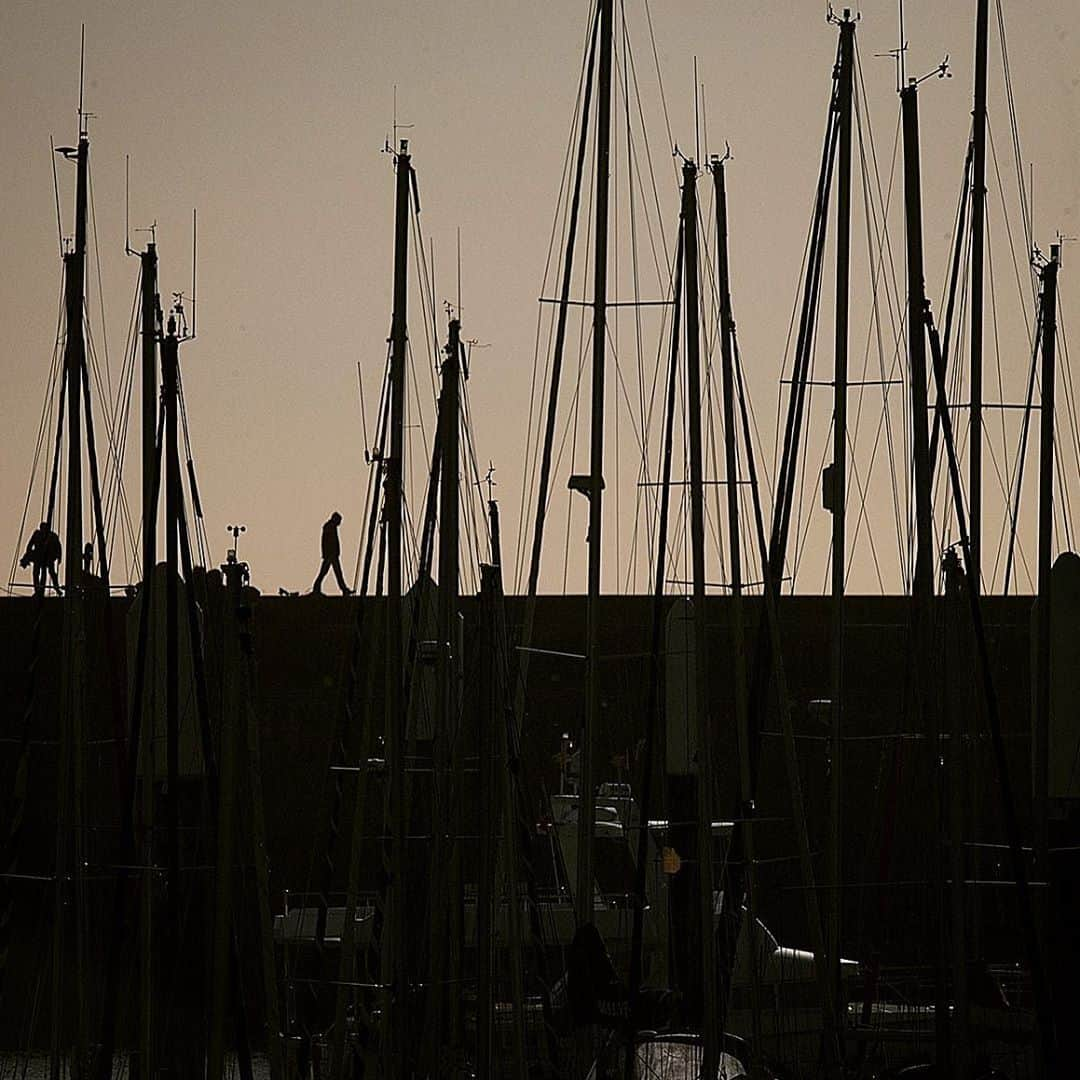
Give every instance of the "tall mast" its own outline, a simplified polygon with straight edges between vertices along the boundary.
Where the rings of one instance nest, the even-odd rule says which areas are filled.
[[[501,533],[498,503],[495,499],[488,497],[488,517],[490,537],[491,564],[501,572],[502,563],[501,554]]]
[[[937,951],[935,963],[935,1024],[939,1068],[944,1066],[947,1060],[948,1028],[948,1004],[944,983],[944,921],[942,916],[943,854],[939,841],[942,821],[939,777],[940,731],[932,716],[929,687],[933,585],[931,482],[929,459],[929,429],[927,409],[926,308],[923,253],[918,103],[918,82],[913,78],[901,91],[907,246],[907,261],[909,378],[911,401],[916,550],[912,587],[913,609],[914,710],[917,729],[924,730],[930,746],[931,789],[935,808],[931,875],[933,894],[931,908],[937,927]]]
[[[155,242],[150,242],[141,256],[141,377],[142,391],[141,398],[143,513],[142,557],[144,582],[149,579],[156,561],[156,517],[154,510],[156,503],[155,476],[157,465],[157,421],[159,388],[158,384],[157,353],[160,313],[157,282],[158,260]]]
[[[537,502],[524,613],[520,636],[521,648],[516,657],[517,674],[515,679],[514,710],[520,722],[525,715],[530,646],[532,642],[545,520],[549,495],[551,463],[556,427],[558,399],[569,309],[575,247],[588,140],[589,119],[594,80],[597,37],[600,27],[601,12],[599,6],[593,16],[588,56],[586,64],[573,192],[570,205],[558,316],[551,362],[551,373],[538,487]]]
[[[593,770],[594,742],[599,710],[599,606],[601,578],[604,411],[608,248],[608,205],[610,170],[610,128],[613,28],[613,0],[600,0],[597,136],[596,140],[594,289],[592,341],[591,447],[588,492],[589,499],[586,710],[581,753],[577,872],[575,911],[578,926],[593,920],[593,841],[595,810]]]
[[[1015,809],[1009,770],[1001,725],[999,703],[991,671],[990,650],[979,597],[969,588],[967,593],[974,634],[978,666],[996,769],[1013,876],[1017,890],[1018,914],[1028,960],[1042,1056],[1040,1075],[1054,1076],[1057,1056],[1055,1022],[1039,937],[1034,916],[1028,869]],[[947,402],[944,367],[935,330],[930,326],[930,348],[934,349],[937,408],[948,463],[950,483],[962,550],[969,578],[971,574],[970,544],[956,448]]]
[[[730,567],[731,622],[734,651],[734,696],[739,765],[739,841],[745,866],[743,890],[748,916],[752,923],[755,907],[755,842],[753,833],[754,793],[748,707],[748,695],[743,597],[739,483],[738,437],[736,424],[733,337],[735,331],[730,288],[725,160],[714,159],[711,166],[715,192],[717,235],[716,257],[718,278],[726,487]],[[751,993],[753,1074],[757,1076],[761,1021],[759,971],[756,962],[750,970]],[[736,912],[736,923],[741,922],[741,916]],[[728,961],[734,965],[733,953]]]
[[[459,562],[460,388],[461,358],[460,321],[453,317],[449,323],[448,341],[444,351],[442,370],[442,399],[440,403],[440,417],[442,429],[439,502],[439,630],[441,646],[439,656],[442,666],[440,674],[442,721],[441,732],[446,739],[456,718],[452,650],[459,599]]]
[[[385,463],[385,516],[387,547],[386,720],[386,740],[390,779],[390,875],[387,907],[390,924],[390,1065],[389,1075],[404,1075],[406,974],[405,968],[404,883],[404,744],[406,720],[403,691],[402,598],[402,555],[404,419],[407,334],[407,272],[411,160],[406,139],[401,139],[396,161],[395,234],[390,380],[390,436],[389,457]]]
[[[646,727],[640,809],[641,821],[647,825],[653,807],[653,757],[656,751],[657,730],[660,726],[661,644],[664,609],[664,593],[670,501],[674,418],[677,393],[678,353],[680,336],[684,233],[680,225],[676,249],[670,355],[667,386],[655,570],[652,607],[649,686],[646,710]],[[635,866],[635,901],[631,943],[630,997],[633,1001],[640,989],[643,973],[643,944],[649,832],[646,826],[638,830]],[[634,1080],[636,1062],[633,1054],[628,1054],[625,1063],[625,1080]]]
[[[931,485],[929,471],[929,429],[927,411],[927,383],[925,309],[926,305],[922,233],[921,185],[919,151],[918,87],[915,79],[901,91],[903,133],[907,238],[908,334],[913,434],[913,460],[916,548],[913,593],[920,601],[933,595],[933,583]]]
[[[165,810],[167,885],[167,903],[164,933],[167,942],[164,969],[166,978],[177,976],[178,945],[181,929],[179,827],[179,598],[178,594],[179,560],[179,517],[182,494],[178,447],[178,340],[175,314],[170,314],[161,352],[162,382],[164,405],[165,528],[166,532],[165,699],[167,793]],[[165,1061],[176,1060],[177,1036],[163,1038],[162,1053]]]
[[[222,684],[216,759],[217,776],[210,781],[216,788],[216,865],[214,874],[210,956],[210,1004],[207,1043],[206,1080],[222,1080],[225,1075],[226,1017],[232,978],[240,978],[240,973],[231,970],[234,940],[233,881],[237,804],[239,741],[241,718],[244,706],[242,689],[245,674],[241,669],[239,609],[241,603],[242,571],[237,563],[228,563],[223,567],[227,594],[223,621]]]
[[[963,700],[957,689],[963,691],[965,680],[955,679],[944,682],[942,697],[947,713],[949,735],[945,757],[948,812],[949,946],[952,987],[952,1019],[950,1035],[951,1075],[960,1080],[968,1077],[969,1019],[966,963],[967,943],[965,912],[964,859],[963,833],[965,792]],[[943,560],[946,628],[944,647],[950,654],[947,662],[956,665],[967,659],[961,646],[960,613],[966,584],[959,558],[954,550],[948,550]],[[936,330],[930,330],[932,358],[936,368],[938,347],[934,339]]]
[[[155,242],[150,242],[141,257],[142,446],[143,512],[142,557],[142,605],[149,610],[151,581],[156,561],[157,513],[161,465],[157,437],[160,389],[159,385],[157,354],[161,315],[157,280],[158,262]],[[150,732],[142,735],[139,753],[142,776],[141,806],[143,875],[140,902],[140,1003],[139,1024],[140,1056],[144,1075],[154,1075],[154,1059],[153,942],[154,903],[152,887],[154,794],[156,765],[152,738],[153,710],[141,722],[149,722]]]
[[[68,432],[68,457],[65,541],[66,546],[61,691],[60,751],[58,766],[58,809],[55,878],[52,989],[53,1022],[50,1069],[53,1080],[58,1080],[62,1064],[63,987],[65,980],[63,967],[66,909],[66,883],[70,874],[74,886],[73,907],[75,914],[76,1052],[80,1061],[85,1060],[85,953],[83,909],[84,874],[83,783],[83,614],[81,602],[82,500],[82,399],[85,364],[84,309],[89,142],[80,94],[74,249],[64,255],[65,309],[64,373]],[[69,829],[74,843],[69,847]]]
[[[443,1020],[447,955],[454,964],[461,954],[460,923],[453,908],[461,901],[459,875],[454,871],[459,864],[458,837],[452,834],[447,851],[447,832],[456,833],[457,807],[461,793],[459,780],[451,769],[451,747],[456,745],[458,720],[456,666],[457,623],[459,603],[459,394],[461,345],[459,320],[451,317],[441,371],[442,383],[438,416],[440,453],[438,522],[439,526],[438,648],[436,659],[438,687],[438,721],[435,750],[435,805],[441,819],[434,822],[431,871],[432,895],[430,954],[432,966],[428,1036],[435,1062],[444,1049]],[[450,995],[452,1021],[449,1039],[451,1047],[457,1046],[459,1006]],[[452,979],[457,977],[456,969],[449,974]],[[443,904],[443,891],[449,902]]]
[[[1033,774],[1034,845],[1036,860],[1036,874],[1048,874],[1047,847],[1048,754],[1050,710],[1051,571],[1052,565],[1055,379],[1057,303],[1057,280],[1060,258],[1060,244],[1051,245],[1051,258],[1042,271],[1042,345],[1040,433],[1040,477],[1038,515],[1038,630],[1037,634],[1036,711],[1032,752]]]
[[[459,431],[460,321],[454,317],[449,323],[448,341],[444,351],[445,358],[442,367],[442,460],[440,472],[439,509],[439,550],[440,640],[445,644],[451,640],[458,602],[459,580],[458,548],[459,540]],[[447,714],[444,718],[444,724],[448,723],[453,712],[451,696],[444,694],[443,707]],[[445,689],[452,685],[448,664],[443,680]]]
[[[830,824],[826,894],[828,915],[826,949],[835,991],[834,1000],[839,1000],[842,908],[842,861],[843,839],[842,799],[844,662],[846,525],[847,421],[851,204],[851,155],[853,96],[854,24],[847,9],[840,25],[840,65],[838,83],[838,179],[833,442],[833,459],[828,481],[827,504],[832,513],[831,593],[832,597],[831,637],[831,723]]]
[[[68,427],[68,452],[65,584],[69,589],[77,585],[81,572],[82,538],[82,439],[81,406],[83,370],[85,362],[85,343],[83,325],[86,247],[86,228],[89,142],[80,111],[80,131],[77,152],[77,173],[75,239],[74,249],[64,256],[65,276],[66,337],[64,363],[67,392]]]
[[[708,688],[709,660],[707,655],[703,473],[701,418],[700,330],[696,178],[696,163],[687,160],[683,167],[683,213],[685,273],[687,390],[690,485],[690,511],[696,687],[692,696],[695,706],[697,750],[697,849],[699,876],[702,992],[701,996],[703,1041],[702,1076],[712,1076],[716,1070],[719,1050],[718,1007],[712,864],[712,740]]]
[[[494,1002],[493,997],[493,962],[495,919],[496,835],[499,779],[495,751],[495,725],[502,721],[495,625],[495,584],[498,571],[491,565],[481,565],[480,624],[481,685],[477,729],[479,779],[477,832],[479,836],[477,897],[476,902],[477,986],[476,1038],[477,1046],[477,1076],[482,1077],[492,1076]],[[510,941],[510,950],[519,948],[519,941]]]
[[[150,583],[157,557],[157,514],[160,468],[157,434],[160,389],[159,384],[157,354],[161,314],[158,293],[158,259],[155,242],[149,242],[141,257],[141,359],[142,495],[142,604],[148,607],[150,602]],[[140,1054],[143,1071],[152,1076],[154,1065],[153,960],[152,956],[153,924],[152,873],[144,870],[140,904],[140,1013],[139,1022]],[[152,737],[143,736],[140,752],[142,776],[141,802],[143,835],[143,864],[150,868],[153,860],[152,828],[154,808],[155,764]]]
[[[507,1074],[517,1080],[526,1080],[528,1072],[525,1011],[525,972],[522,951],[522,911],[519,896],[520,864],[517,825],[515,775],[519,758],[517,727],[512,709],[508,709],[508,639],[503,588],[499,508],[489,489],[488,507],[491,542],[491,576],[494,589],[496,666],[495,684],[499,709],[496,718],[495,741],[492,751],[496,758],[497,786],[502,796],[502,854],[506,887],[508,894],[506,926],[511,1014],[511,1068]]]
[[[983,379],[984,244],[986,205],[986,188],[985,181],[986,159],[988,34],[988,14],[989,0],[977,0],[975,52],[975,75],[973,115],[971,271],[971,325],[969,489],[971,558],[973,571],[968,586],[978,595],[981,590],[982,449],[983,445],[982,415]]]

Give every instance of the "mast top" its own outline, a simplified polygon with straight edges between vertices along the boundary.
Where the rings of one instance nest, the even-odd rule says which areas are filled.
[[[711,154],[709,160],[709,165],[712,172],[723,171],[723,167],[727,161],[734,160],[733,154],[731,153],[730,144],[725,141],[725,151],[723,155]]]

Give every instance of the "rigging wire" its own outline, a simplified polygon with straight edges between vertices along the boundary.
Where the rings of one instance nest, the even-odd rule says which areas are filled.
[[[108,440],[110,453],[106,460],[106,477],[103,495],[106,531],[110,548],[114,547],[121,519],[120,504],[124,497],[124,491],[120,481],[123,475],[130,424],[131,403],[135,372],[135,358],[137,353],[139,316],[138,312],[142,272],[140,266],[131,310],[123,355],[125,359],[119,378],[113,412],[113,428]],[[129,546],[129,558],[126,568],[128,580],[132,580],[134,567],[141,544],[140,536],[136,535]]]
[[[382,449],[385,443],[387,418],[386,414],[389,389],[389,377],[392,346],[388,337],[378,406],[375,416],[376,423],[375,436],[377,441],[375,446],[365,445],[365,460],[369,467],[367,488],[362,506],[362,520],[366,520],[366,516],[370,511],[374,495],[373,484],[382,484]],[[355,592],[359,586],[361,573],[361,565],[365,558],[366,534],[362,528],[358,547],[352,583]]]
[[[1060,512],[1061,522],[1058,537],[1059,547],[1064,536],[1064,550],[1073,550],[1073,541],[1071,525],[1072,511],[1070,486],[1066,481],[1064,470],[1064,455],[1060,452],[1064,441],[1061,437],[1061,430],[1073,417],[1069,395],[1070,384],[1068,380],[1063,380],[1059,374],[1055,382],[1055,386],[1061,386],[1066,403],[1065,416],[1056,411],[1054,418],[1054,465],[1059,493],[1059,499],[1055,500]],[[1063,334],[1058,323],[1058,331],[1055,337],[1056,342],[1062,341]],[[1066,371],[1068,361],[1066,352]],[[1075,433],[1075,425],[1071,430]],[[1058,364],[1059,372],[1062,366]]]
[[[906,582],[908,574],[902,537],[904,512],[897,480],[897,462],[888,388],[899,372],[903,321],[899,314],[902,302],[896,278],[896,264],[892,252],[887,223],[893,193],[900,134],[900,117],[898,111],[891,157],[888,186],[883,196],[871,118],[864,106],[866,91],[857,37],[855,43],[855,79],[853,83],[853,112],[855,116],[867,238],[867,258],[871,273],[872,317],[868,325],[862,377],[867,380],[871,337],[876,345],[878,375],[881,382],[882,406],[867,469],[867,488],[872,477],[883,428],[885,436],[900,580]],[[892,357],[886,370],[879,286],[883,285],[892,341]],[[851,573],[862,524],[866,514],[866,500],[864,496],[856,521],[846,573]],[[864,387],[860,387],[851,450],[855,461],[854,447],[862,416]],[[871,165],[877,199],[875,203],[871,187]]]
[[[482,502],[482,479],[479,468],[475,444],[474,431],[467,379],[461,381],[461,399],[464,440],[471,482],[461,486],[461,498],[464,504],[466,499],[473,551],[469,569],[474,588],[477,592],[479,584],[478,568],[481,563],[489,561],[487,553],[481,550],[481,540],[486,541],[490,551],[491,534],[487,516],[482,510],[477,515],[477,504]],[[474,491],[476,495],[469,497],[467,491]]]
[[[126,432],[121,432],[120,419],[126,412],[128,400],[123,391],[123,369],[117,387],[114,391],[105,312],[100,249],[96,219],[96,206],[92,169],[87,170],[88,204],[98,291],[98,303],[101,319],[102,365],[99,361],[90,316],[89,289],[84,297],[83,319],[85,328],[86,354],[105,422],[106,444],[105,467],[99,494],[103,501],[104,543],[109,549],[118,533],[121,540],[121,555],[128,554],[127,568],[130,573],[137,545],[122,475],[122,455],[118,449],[119,440],[126,438]],[[98,558],[105,559],[109,552],[100,552]]]
[[[613,528],[607,533],[608,545],[611,546],[611,533],[614,532],[614,553],[616,565],[621,565],[621,497],[620,412],[617,394],[613,409],[605,408],[604,457],[604,472],[614,468],[614,482],[611,486],[611,496],[614,502]],[[621,217],[620,187],[617,168],[609,168],[610,195],[609,202],[609,256],[614,255],[613,275],[608,287],[609,301],[617,302],[620,294],[619,263]],[[609,166],[620,157],[619,137],[620,129],[617,98],[621,87],[619,36],[613,25],[612,32],[612,48],[610,148]],[[616,369],[620,327],[619,310],[609,307],[605,311],[604,334],[605,346],[609,341]],[[604,394],[607,400],[610,382],[607,359],[605,359]],[[614,456],[606,452],[606,444],[614,441]],[[619,0],[619,8],[624,13],[624,3]],[[601,575],[604,569],[601,559]],[[629,160],[629,145],[626,154]]]
[[[57,384],[62,366],[62,353],[60,346],[64,307],[64,284],[61,280],[58,304],[56,328],[53,348],[39,422],[38,431],[16,543],[9,571],[8,581],[9,591],[14,582],[25,535],[26,525],[32,500],[35,480],[48,434],[52,427],[53,409]],[[46,521],[46,493],[49,486],[46,482],[42,487],[39,521]]]
[[[856,106],[855,112],[859,136],[860,158],[865,158],[865,147],[869,146],[876,202],[869,202],[881,210],[881,226],[878,240],[881,266],[889,272],[883,276],[893,341],[893,357],[887,373],[884,366],[884,352],[879,344],[879,374],[885,391],[893,376],[902,375],[907,343],[906,321],[902,314],[906,292],[897,279],[897,259],[893,253],[890,231],[887,226],[888,213],[891,208],[900,149],[901,117],[898,108],[886,190],[882,192],[881,169],[869,111],[863,105],[868,100],[859,43],[855,38]],[[891,411],[886,411],[883,417],[886,433],[894,518],[902,585],[905,590],[910,586],[912,559],[910,525],[905,529],[906,508],[911,505],[910,474],[906,467],[898,467]],[[908,439],[908,394],[900,394],[901,421],[901,462],[911,460]],[[897,488],[897,474],[903,477],[902,491]],[[867,134],[864,142],[862,124],[865,116]],[[874,438],[876,447],[880,433]],[[907,547],[903,540],[907,532]]]
[[[644,4],[655,69],[660,90],[661,101],[668,141],[667,145],[674,148],[675,144],[672,132],[666,99],[663,86],[663,81],[653,25],[649,0],[644,0]],[[676,180],[678,183],[678,164],[673,160],[673,167]]]
[[[540,450],[544,418],[543,410],[535,409],[539,398],[537,392],[544,316],[542,304],[538,304],[536,331],[534,341],[526,442],[521,486],[524,496],[519,503],[516,553],[515,558],[515,587],[520,593],[529,544],[527,524],[528,509],[535,501],[535,485],[538,479],[537,461]],[[569,176],[580,124],[585,121],[582,113],[587,77],[592,57],[590,41],[598,31],[598,6],[594,0],[587,23],[579,78],[564,157],[562,174],[554,211],[542,278],[542,290],[546,294],[558,237],[565,246],[569,224],[570,202]],[[550,350],[556,315],[554,309],[549,314],[544,366],[540,386],[547,386],[551,362]]]
[[[788,560],[788,544],[797,470],[799,466],[799,449],[807,404],[808,374],[812,369],[828,218],[829,198],[839,126],[837,105],[839,58],[839,44],[828,108],[811,225],[811,240],[801,279],[801,297],[797,343],[793,354],[787,415],[784,425],[783,457],[780,466],[770,543],[771,579],[779,590]],[[803,453],[803,472],[808,455]],[[794,567],[791,576],[794,588]],[[779,406],[777,420],[779,432]]]
[[[1009,59],[1007,35],[1003,9],[1001,0],[996,0],[996,9],[1010,127],[1017,174],[1017,183],[1022,219],[1024,223],[1026,247],[1030,253],[1034,246],[1032,212],[1033,192],[1029,195],[1025,185],[1023,171],[1023,159],[1021,151],[1018,120]],[[1038,290],[1037,276],[1031,267],[1030,278],[1033,303],[1037,300]]]
[[[852,473],[852,483],[857,489],[859,497],[859,520],[866,518],[868,480],[865,486],[861,478],[855,451],[855,440],[853,435],[850,431],[847,436],[848,451],[850,458],[849,462]],[[876,577],[879,589],[884,594],[886,590],[879,559],[871,528],[867,518],[867,535]],[[854,560],[855,543],[853,538],[850,557],[847,565],[849,572]],[[872,470],[872,459],[867,471],[868,478]]]
[[[998,402],[1003,405],[1007,401],[1003,375],[1001,357],[1001,336],[998,319],[997,291],[995,285],[993,250],[990,233],[990,224],[987,220],[986,238],[987,248],[987,268],[990,304],[990,319],[993,337],[994,355],[997,383]],[[1006,409],[1003,407],[998,409],[1000,425],[1000,451],[1004,472],[1002,476],[997,463],[997,458],[991,449],[991,456],[1004,500],[1008,503],[1013,477],[1010,466],[1005,417]],[[997,549],[1000,553],[1004,533],[1009,527],[1008,516],[1004,515],[1002,521],[1001,538]],[[991,441],[988,436],[985,444],[990,445]]]
[[[656,377],[646,377],[645,346],[646,325],[640,308],[646,264],[638,251],[638,244],[647,239],[658,285],[663,290],[669,276],[666,259],[659,252],[668,248],[665,233],[655,227],[648,203],[661,206],[632,46],[630,22],[623,3],[619,8],[613,62],[616,123],[612,133],[613,156],[628,155],[624,175],[616,168],[611,221],[614,246],[612,278],[614,291],[624,284],[634,299],[628,303],[613,300],[605,333],[614,344],[617,367],[616,411],[605,440],[616,446],[614,505],[617,518],[611,535],[621,565],[626,564],[626,588],[634,580],[642,543],[641,524],[649,502],[647,494],[637,493],[633,501],[633,529],[625,535],[623,516],[623,467],[624,419],[629,418],[639,447],[647,445],[649,421],[656,406]],[[540,432],[545,418],[537,409],[537,392],[547,385],[550,373],[553,312],[550,319],[538,314],[538,337],[546,333],[547,354],[542,365],[539,358],[544,342],[538,342],[534,354],[526,458],[525,496],[519,509],[519,529],[515,568],[520,588],[527,553],[525,546],[530,537],[523,528],[528,509],[535,501],[538,484],[537,465],[541,445]],[[556,217],[564,240],[569,230],[568,159],[584,118],[577,112],[571,126]],[[581,452],[580,397],[570,402],[560,449],[577,460]],[[635,306],[633,348],[638,367],[632,380],[624,362],[631,354],[621,338],[619,306]],[[569,519],[564,545],[564,579],[570,554],[569,534],[580,505],[570,497],[565,512]],[[633,254],[622,270],[619,265],[620,232],[628,232]],[[636,467],[639,480],[649,475],[647,455]],[[591,211],[594,194],[595,177],[590,175],[587,201]],[[545,268],[545,285],[550,277],[554,257],[550,249]],[[578,255],[578,280],[588,277]],[[578,84],[580,105],[587,61]],[[549,490],[544,511],[550,512],[553,493]],[[587,328],[581,324],[578,339],[584,343]],[[636,381],[636,401],[629,388]],[[595,132],[589,132],[589,141],[595,146]],[[628,521],[631,514],[628,502],[625,508]],[[557,223],[551,236],[560,235]]]
[[[1013,235],[1012,224],[1005,196],[1005,186],[1001,176],[1000,166],[993,134],[993,129],[988,116],[987,121],[987,134],[1001,203],[1002,215],[1006,230],[1009,251],[1021,310],[1029,320],[1033,319],[1031,303],[1037,299],[1037,287],[1034,295],[1029,302],[1022,284],[1015,241]],[[1032,272],[1030,255],[1034,247],[1029,244],[1025,253],[1029,269],[1029,280]],[[1030,343],[1032,339],[1031,320],[1025,323]],[[987,207],[987,222],[989,225],[989,211]]]
[[[1018,542],[1018,525],[1024,472],[1027,456],[1027,446],[1030,429],[1039,352],[1039,342],[1042,331],[1042,300],[1040,296],[1036,313],[1034,341],[1031,351],[1031,357],[1025,403],[1022,418],[1014,486],[1010,498],[1008,543],[1002,589],[1003,595],[1008,595],[1014,562],[1014,555]]]
[[[1060,380],[1064,397],[1071,436],[1070,447],[1074,455],[1073,471],[1080,469],[1080,427],[1076,393],[1064,322],[1063,312],[1059,310],[1057,319],[1058,335],[1061,347],[1061,354],[1064,360],[1063,369],[1064,378]]]
[[[204,567],[211,565],[211,550],[204,523],[201,502],[196,484],[194,465],[194,456],[191,441],[182,372],[178,365],[177,372],[177,388],[179,409],[188,475],[189,494],[194,512],[194,528],[199,556]]]
[[[98,297],[101,322],[102,347],[104,356],[108,395],[105,401],[112,401],[113,393],[111,379],[111,365],[108,346],[107,324],[104,303],[104,291],[102,283],[101,262],[96,220],[96,207],[94,195],[93,170],[88,167],[87,174],[90,216],[93,238],[93,246],[95,261],[98,290]]]
[[[965,370],[964,362],[968,354],[970,322],[968,315],[970,303],[971,252],[972,246],[970,223],[971,206],[968,211],[968,224],[964,226],[966,234],[961,251],[960,275],[958,281],[959,304],[955,311],[953,324],[956,328],[955,340],[949,342],[951,353],[946,359],[947,401],[954,403],[950,408],[956,408],[961,399]],[[934,505],[939,508],[940,518],[949,522],[949,536],[956,517],[950,515],[950,508],[956,502],[951,497],[948,473],[943,462],[943,468],[937,472]],[[969,425],[958,431],[958,425],[953,423],[954,436],[957,440],[958,453],[962,452]]]
[[[641,309],[641,275],[638,254],[638,233],[635,191],[645,192],[641,168],[641,157],[635,137],[631,103],[631,83],[651,193],[658,225],[663,222],[652,151],[644,116],[643,103],[623,3],[622,10],[623,42],[622,85],[626,124],[628,198],[631,216],[631,246],[638,385],[639,439],[642,448],[637,480],[647,483],[650,475],[646,446],[662,369],[663,343],[666,336],[667,307],[662,308],[652,380],[646,407],[645,369]],[[670,293],[671,272],[666,233],[662,226],[657,229],[664,256],[661,263],[652,221],[642,194],[642,210],[658,288],[667,298]],[[628,563],[626,588],[630,588],[635,571],[642,506],[642,488],[638,488],[635,500],[632,548],[634,556]],[[652,528],[647,524],[644,531],[650,567],[653,560]]]

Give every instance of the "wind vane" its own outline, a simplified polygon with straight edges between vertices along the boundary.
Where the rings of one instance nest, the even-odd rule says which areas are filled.
[[[494,479],[494,475],[496,471],[492,460],[489,459],[489,466],[487,471],[485,477],[476,482],[476,486],[480,486],[486,483],[487,487],[487,494],[489,503],[493,501],[493,488],[498,484]]]

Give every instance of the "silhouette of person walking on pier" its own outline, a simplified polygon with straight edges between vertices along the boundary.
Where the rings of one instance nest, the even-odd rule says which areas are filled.
[[[25,552],[20,561],[20,567],[32,566],[34,596],[45,596],[47,577],[51,579],[53,586],[58,594],[62,591],[57,576],[56,567],[62,555],[62,546],[58,535],[51,530],[47,522],[42,522],[32,535]]]
[[[321,594],[321,585],[328,572],[332,569],[342,595],[349,595],[354,591],[345,584],[340,562],[340,542],[338,527],[342,520],[341,515],[335,511],[323,525],[321,539],[321,551],[322,561],[320,571],[313,584],[312,593]]]

